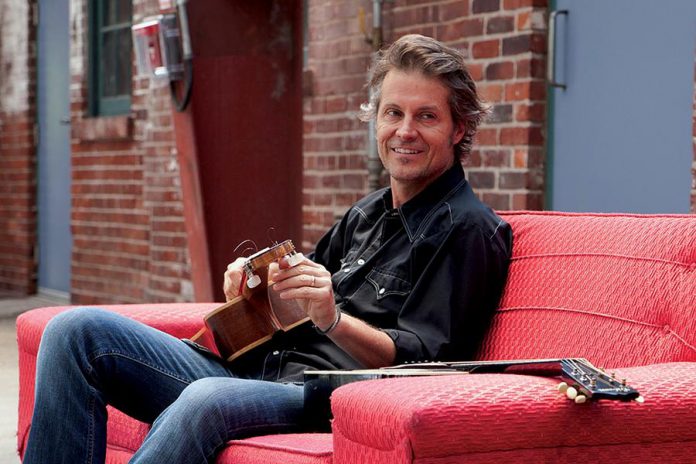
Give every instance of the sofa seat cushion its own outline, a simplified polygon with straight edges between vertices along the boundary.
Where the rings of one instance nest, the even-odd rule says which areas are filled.
[[[285,434],[254,437],[242,440],[234,440],[230,442],[228,447],[224,449],[218,458],[217,463],[252,464],[268,464],[272,463],[295,464],[332,464],[333,446],[332,435],[327,433],[314,433],[312,434]]]
[[[696,363],[668,363],[617,370],[617,378],[625,378],[645,396],[645,404],[604,400],[575,405],[556,390],[558,379],[524,375],[502,374],[481,374],[375,380],[348,384],[336,390],[332,398],[335,461],[344,462],[350,456],[360,456],[359,462],[381,463],[426,462],[493,462],[497,459],[542,455],[552,449],[556,458],[571,456],[580,448],[604,449],[647,448],[659,455],[666,449],[679,449],[678,443],[693,451],[696,443],[696,397],[691,393],[693,380],[696,376]]]
[[[216,464],[332,464],[332,456],[333,452],[332,435],[327,433],[315,434],[287,434],[252,437],[247,439],[230,441],[217,457]],[[125,436],[121,436],[119,441],[121,445],[110,440],[107,451],[106,464],[127,464],[142,440],[141,431],[139,428],[129,444]],[[125,444],[125,449],[121,446]]]

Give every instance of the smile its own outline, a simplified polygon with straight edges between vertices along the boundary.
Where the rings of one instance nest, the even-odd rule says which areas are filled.
[[[423,150],[418,150],[405,148],[397,147],[391,147],[392,151],[393,151],[400,154],[417,154],[421,152]]]

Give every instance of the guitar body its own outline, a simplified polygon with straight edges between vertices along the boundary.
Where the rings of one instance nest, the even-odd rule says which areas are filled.
[[[205,327],[190,339],[194,342],[201,344],[212,351],[217,351],[224,360],[231,361],[270,340],[275,332],[282,330],[286,331],[309,320],[297,302],[281,300],[268,280],[268,265],[283,256],[294,256],[294,247],[289,240],[269,249],[263,250],[248,259],[244,266],[247,279],[253,278],[256,283],[252,286],[242,283],[241,294],[237,297],[204,316]],[[207,330],[211,333],[214,346],[206,346],[206,340],[203,336]]]
[[[206,327],[211,333],[220,356],[229,361],[266,342],[272,337],[276,330],[271,321],[269,304],[262,292],[256,292],[248,297],[243,295],[236,298],[206,315],[204,319]]]

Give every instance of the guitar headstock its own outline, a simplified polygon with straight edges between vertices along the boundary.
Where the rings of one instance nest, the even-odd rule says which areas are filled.
[[[561,359],[561,376],[564,381],[559,386],[559,390],[576,403],[583,403],[590,399],[605,399],[625,401],[635,400],[642,403],[643,400],[638,391],[626,384],[626,379],[617,380],[614,374],[610,375],[595,367],[586,360],[579,358]]]
[[[302,256],[296,252],[295,248],[291,240],[284,241],[263,249],[246,258],[244,265],[244,269],[246,276],[246,284],[251,289],[257,287],[262,281],[256,271],[267,267],[272,263],[284,257],[286,257],[290,266],[293,267],[298,264],[302,260]]]

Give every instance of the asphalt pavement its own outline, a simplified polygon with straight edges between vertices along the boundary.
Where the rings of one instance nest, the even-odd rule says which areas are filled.
[[[16,451],[17,437],[18,391],[18,358],[15,321],[18,315],[29,309],[47,306],[64,305],[65,301],[39,296],[24,298],[6,298],[0,297],[0,464],[19,464],[20,461]]]

